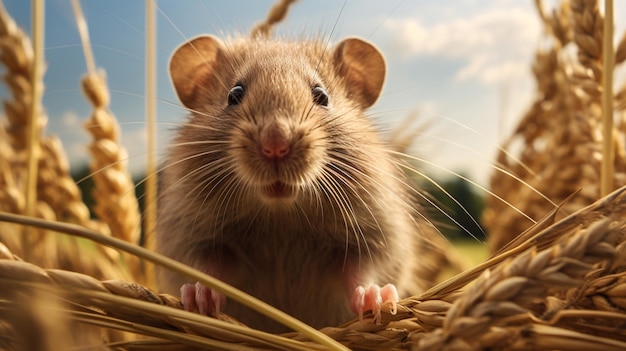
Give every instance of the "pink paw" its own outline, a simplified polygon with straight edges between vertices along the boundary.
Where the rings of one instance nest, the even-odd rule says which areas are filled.
[[[220,313],[220,309],[226,302],[224,295],[221,294],[197,282],[196,284],[192,283],[184,284],[181,288],[181,302],[185,310],[198,313],[204,315],[216,315]]]
[[[383,302],[391,301],[393,305],[391,313],[395,313],[396,309],[396,303],[399,299],[398,293],[396,287],[392,284],[388,284],[381,288],[377,284],[372,284],[367,289],[362,286],[357,286],[353,294],[351,301],[351,308],[354,313],[358,315],[360,320],[364,319],[362,314],[366,311],[371,310],[374,315],[374,320],[380,320],[380,309]]]

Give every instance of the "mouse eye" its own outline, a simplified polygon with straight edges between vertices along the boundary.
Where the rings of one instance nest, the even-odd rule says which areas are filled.
[[[229,91],[227,99],[228,99],[228,106],[234,106],[240,104],[245,94],[245,90],[241,84],[237,84]]]
[[[323,88],[319,86],[315,86],[312,90],[313,100],[313,102],[319,105],[324,107],[328,106],[329,101],[329,97],[327,93]]]

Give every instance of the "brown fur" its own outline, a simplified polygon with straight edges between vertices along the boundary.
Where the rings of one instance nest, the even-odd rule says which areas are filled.
[[[199,37],[182,46],[173,56],[170,71],[180,99],[192,112],[189,120],[181,126],[170,148],[162,179],[157,230],[158,251],[207,272],[257,297],[318,328],[344,322],[350,318],[349,300],[356,285],[395,283],[401,294],[415,291],[411,274],[414,268],[404,257],[413,257],[417,232],[416,213],[409,185],[395,158],[364,112],[379,97],[385,74],[384,59],[373,46],[359,39],[346,39],[333,48],[325,48],[320,41],[294,41],[255,39],[237,39],[224,43],[213,37]],[[254,328],[282,332],[281,328],[229,300],[224,311]],[[265,139],[276,135],[289,144],[289,156],[277,163],[269,162],[258,149]],[[161,286],[174,294],[186,280],[170,272],[161,272]],[[242,82],[247,92],[238,106],[227,106],[229,89]],[[323,87],[329,95],[328,107],[315,105],[310,91],[317,85]],[[284,197],[271,198],[271,184],[279,179],[285,186]]]

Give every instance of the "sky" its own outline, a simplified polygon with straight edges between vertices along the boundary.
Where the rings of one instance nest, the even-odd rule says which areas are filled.
[[[301,0],[293,5],[286,21],[278,25],[277,34],[287,36],[318,35],[336,42],[348,36],[362,37],[374,43],[385,56],[388,68],[385,86],[379,100],[370,112],[384,132],[391,130],[409,116],[416,116],[413,127],[428,126],[419,133],[410,152],[425,161],[417,164],[438,175],[460,172],[486,187],[492,170],[491,165],[498,143],[505,139],[531,102],[535,88],[530,72],[532,58],[541,41],[541,27],[532,0],[456,0],[438,1],[416,0]],[[122,142],[128,148],[130,169],[139,175],[145,167],[146,149],[144,70],[145,36],[144,32],[145,2],[138,0],[82,0],[82,5],[88,23],[96,64],[106,72],[111,95],[111,109],[122,125]],[[172,52],[184,41],[201,34],[213,34],[221,37],[238,32],[247,33],[253,24],[264,18],[274,0],[157,0],[157,81],[158,155],[162,158],[164,149],[176,126],[184,120],[185,112],[179,105],[167,75],[167,63]],[[82,127],[91,110],[80,89],[80,78],[87,71],[70,0],[47,0],[46,5],[45,51],[47,66],[43,104],[48,117],[46,133],[60,136],[73,168],[87,163],[89,136]],[[20,26],[30,33],[30,3],[24,0],[5,0],[4,5]],[[623,24],[618,20],[626,17],[626,4],[616,1],[617,33],[623,33]],[[0,88],[0,97],[7,97],[6,89]]]

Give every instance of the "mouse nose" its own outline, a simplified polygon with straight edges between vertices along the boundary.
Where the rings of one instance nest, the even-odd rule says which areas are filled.
[[[284,158],[289,155],[290,151],[290,146],[288,141],[285,135],[278,129],[273,128],[266,133],[260,144],[260,150],[263,156],[271,160],[279,160]]]

